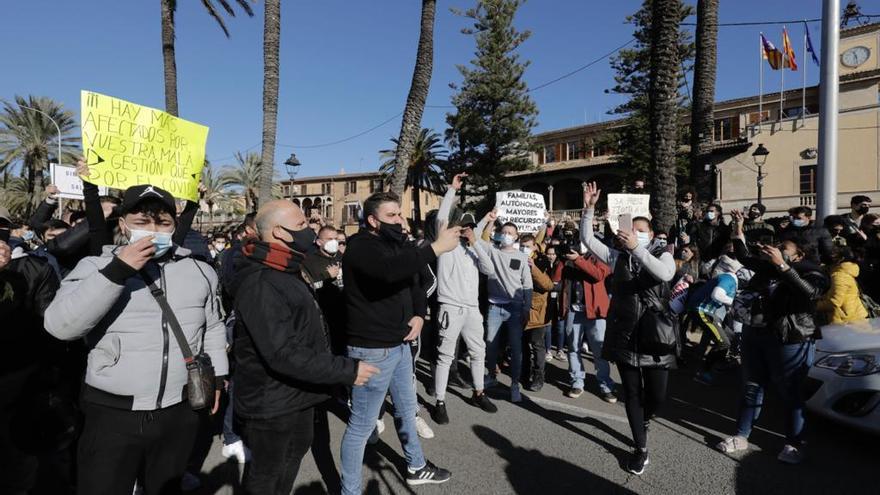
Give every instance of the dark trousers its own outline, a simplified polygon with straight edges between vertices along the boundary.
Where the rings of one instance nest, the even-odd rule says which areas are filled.
[[[617,363],[621,377],[625,401],[625,409],[636,448],[646,449],[647,443],[647,421],[654,417],[665,399],[666,395],[668,376],[668,369],[654,368],[640,368],[621,363]]]
[[[731,342],[733,335],[733,331],[715,320],[714,316],[695,310],[692,314],[692,318],[702,328],[702,336],[698,348],[698,355],[702,356],[708,346],[712,344],[713,348],[705,358],[703,369],[706,371],[712,371],[714,365],[725,358],[731,346]]]
[[[302,459],[312,445],[315,434],[315,407],[300,411],[292,412],[276,418],[266,419],[243,419],[241,431],[244,442],[250,448],[252,457],[244,475],[243,483],[244,493],[252,495],[288,495],[291,491],[299,471]],[[325,439],[329,449],[329,428]],[[323,415],[326,424],[326,411]]]
[[[85,420],[84,430],[78,444],[78,493],[93,495],[115,495],[131,493],[137,479],[143,485],[145,495],[152,495],[180,493],[180,481],[186,467],[199,425],[199,416],[185,403],[153,411],[132,411],[112,408],[83,401]]]
[[[528,349],[528,362],[524,364],[529,371],[530,380],[533,383],[537,381],[543,382],[547,350],[545,340],[547,332],[550,331],[550,325],[545,326],[524,331],[524,347]]]

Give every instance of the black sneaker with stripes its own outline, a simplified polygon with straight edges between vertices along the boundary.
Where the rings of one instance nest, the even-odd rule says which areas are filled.
[[[429,462],[427,462],[424,468],[414,472],[407,470],[406,477],[406,481],[408,485],[439,484],[443,483],[451,479],[451,473],[444,469],[438,467]]]

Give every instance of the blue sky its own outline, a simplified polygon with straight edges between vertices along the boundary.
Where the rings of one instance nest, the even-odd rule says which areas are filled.
[[[324,0],[284,2],[282,9],[281,78],[277,143],[298,146],[318,145],[346,138],[374,126],[403,110],[414,64],[421,2],[414,0]],[[0,98],[31,94],[52,97],[79,114],[79,90],[87,89],[159,108],[164,107],[159,1],[82,0],[78,2],[31,0],[11,3],[4,8],[4,27],[0,33],[5,68],[0,79]],[[210,126],[207,155],[216,164],[231,164],[233,152],[250,148],[258,152],[261,133],[262,45],[262,1],[254,5],[255,17],[249,18],[242,12],[226,21],[232,36],[228,40],[197,0],[179,0],[177,19],[177,60],[181,117]],[[532,30],[532,37],[519,49],[523,59],[532,60],[524,78],[533,87],[569,72],[629,40],[633,28],[623,20],[642,3],[636,0],[528,0],[515,20],[518,28]],[[533,93],[540,111],[538,131],[603,120],[622,97],[603,92],[614,84],[607,59],[573,76]],[[300,177],[377,169],[379,153],[399,131],[399,118],[370,133],[338,145],[315,148],[278,147],[275,160],[280,164],[294,150],[303,164]],[[726,99],[758,93],[757,38],[762,29],[775,44],[781,45],[781,26],[725,27],[720,29],[717,98]],[[428,105],[450,105],[449,83],[461,80],[455,64],[467,63],[473,56],[473,39],[458,32],[468,22],[450,13],[450,7],[469,8],[474,0],[438,0],[434,71]],[[821,16],[821,0],[738,0],[721,2],[720,22],[809,19]],[[809,65],[808,85],[817,83],[818,67],[804,62],[801,25],[789,28],[801,66]],[[422,125],[443,132],[446,108],[427,108]],[[880,14],[880,0],[862,0],[863,13]],[[778,72],[766,75],[765,90],[779,90]],[[814,44],[820,44],[820,25],[810,24]],[[800,84],[801,74],[788,73],[786,86]]]

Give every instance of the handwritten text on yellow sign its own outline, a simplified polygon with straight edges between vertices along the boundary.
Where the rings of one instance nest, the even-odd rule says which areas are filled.
[[[122,189],[141,184],[152,184],[166,190],[176,197],[194,201],[198,201],[198,186],[204,162],[208,127],[178,118],[162,111],[93,92],[81,91],[81,121],[83,149],[90,170],[89,183]]]

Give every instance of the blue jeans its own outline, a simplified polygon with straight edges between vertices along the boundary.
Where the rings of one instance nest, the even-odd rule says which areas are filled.
[[[586,374],[580,352],[582,344],[585,338],[593,357],[599,389],[603,394],[612,392],[614,384],[610,376],[610,367],[609,362],[601,358],[606,326],[606,319],[588,319],[584,312],[569,311],[566,318],[566,343],[568,350],[569,371],[572,388],[583,389]]]
[[[241,440],[240,436],[235,431],[233,417],[233,381],[230,376],[227,392],[227,401],[223,418],[223,427],[222,432],[224,445],[230,445]]]
[[[416,417],[418,406],[413,375],[413,358],[409,342],[390,348],[367,348],[348,346],[347,351],[350,358],[365,362],[381,370],[370,379],[366,385],[352,387],[351,398],[351,414],[342,441],[341,450],[342,478],[343,494],[354,495],[361,495],[362,469],[365,448],[367,441],[374,429],[386,396],[390,392],[394,405],[395,426],[404,452],[408,467],[415,470],[423,468],[426,463],[416,430]]]
[[[742,367],[744,387],[737,435],[748,438],[761,411],[766,387],[771,384],[775,387],[783,401],[787,411],[786,424],[786,442],[796,446],[800,443],[804,425],[804,399],[801,393],[801,386],[813,362],[815,349],[814,341],[782,345],[773,331],[767,330],[756,330],[746,326],[743,330],[742,359]]]
[[[500,327],[506,323],[508,344],[511,349],[511,354],[510,372],[512,385],[517,385],[520,379],[522,363],[522,337],[524,328],[523,313],[523,304],[511,302],[503,305],[490,304],[487,319],[487,370],[489,374],[493,374],[498,361],[500,342]]]
[[[548,353],[552,350],[553,343],[555,342],[557,350],[562,350],[565,344],[565,321],[560,319],[553,321],[548,327],[545,337],[545,347]]]

